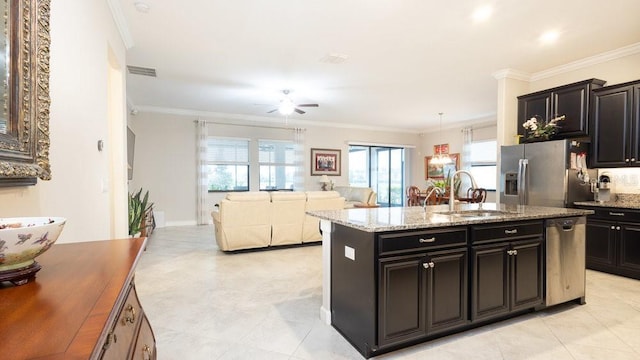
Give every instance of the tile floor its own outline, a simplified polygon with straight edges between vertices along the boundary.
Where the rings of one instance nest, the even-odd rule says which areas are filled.
[[[215,244],[212,225],[155,229],[137,269],[136,284],[141,301],[155,331],[159,360],[238,359],[364,359],[337,331],[318,320],[321,301],[321,246],[313,246],[227,255],[220,252]],[[587,275],[587,305],[568,304],[443,338],[377,357],[375,359],[502,359],[506,360],[529,359],[575,360],[590,359],[623,360],[640,359],[640,281],[589,271]]]

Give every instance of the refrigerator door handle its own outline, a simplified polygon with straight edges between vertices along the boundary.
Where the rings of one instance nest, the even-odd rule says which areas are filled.
[[[518,187],[519,205],[528,205],[528,185],[527,183],[528,159],[519,159],[518,180]]]

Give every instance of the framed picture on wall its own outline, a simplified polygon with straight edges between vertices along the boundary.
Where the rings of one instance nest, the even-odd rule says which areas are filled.
[[[311,148],[311,176],[317,175],[340,176],[341,174],[341,150],[337,149],[317,149]]]
[[[444,179],[449,173],[453,174],[452,173],[459,169],[459,153],[447,154],[453,161],[447,164],[441,164],[432,162],[433,157],[429,156],[425,157],[425,180],[430,179]]]

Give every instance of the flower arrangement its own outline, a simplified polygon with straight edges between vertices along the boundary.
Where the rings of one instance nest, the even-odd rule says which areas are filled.
[[[565,115],[559,116],[545,122],[544,123],[542,119],[539,115],[535,115],[524,123],[523,126],[526,130],[526,139],[542,139],[546,140],[556,133],[559,126],[557,123],[565,119]]]

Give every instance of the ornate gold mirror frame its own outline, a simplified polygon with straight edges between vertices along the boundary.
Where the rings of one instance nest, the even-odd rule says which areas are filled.
[[[3,15],[3,31],[0,37],[0,186],[19,186],[36,184],[37,178],[44,180],[51,180],[49,157],[49,111],[50,107],[49,84],[49,63],[50,41],[49,25],[50,17],[50,0],[0,0],[0,11]]]

